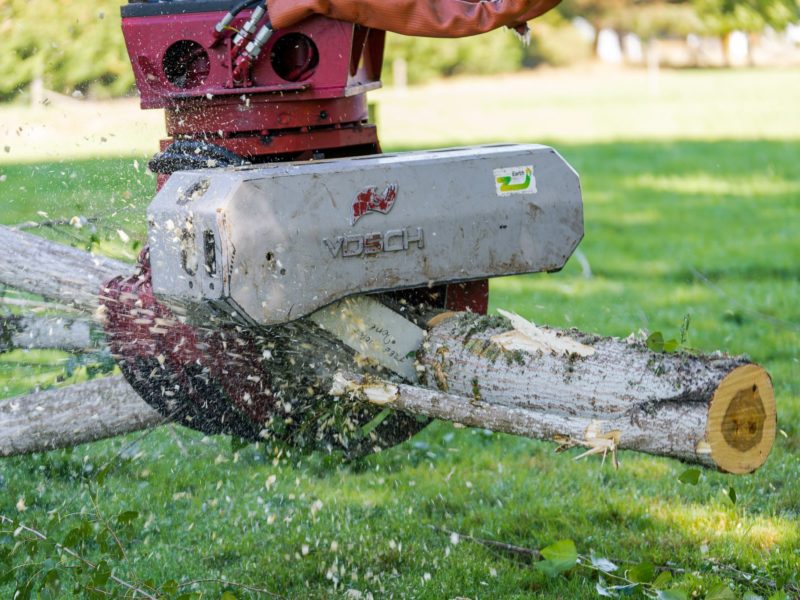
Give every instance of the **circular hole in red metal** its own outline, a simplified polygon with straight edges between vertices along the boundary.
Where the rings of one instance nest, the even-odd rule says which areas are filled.
[[[289,33],[277,40],[273,46],[271,54],[271,61],[275,73],[284,80],[292,82],[304,81],[312,75],[319,62],[319,52],[312,39],[301,33]]]
[[[167,80],[178,88],[185,89],[195,88],[203,84],[210,72],[211,65],[209,56],[205,49],[198,43],[190,40],[180,40],[171,45],[164,54],[162,65]]]

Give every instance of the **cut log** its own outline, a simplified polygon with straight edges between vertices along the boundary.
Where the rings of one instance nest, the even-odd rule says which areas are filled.
[[[10,399],[0,402],[0,456],[8,456],[53,450],[117,436],[127,433],[153,427],[164,422],[164,418],[146,404],[133,390],[121,376],[114,376]]]
[[[651,353],[643,339],[602,338],[577,332],[534,328],[517,316],[509,323],[500,318],[460,315],[440,322],[433,328],[419,357],[428,387],[448,394],[431,394],[425,390],[402,388],[397,400],[386,405],[410,411],[478,427],[592,447],[592,439],[613,439],[617,447],[673,457],[735,473],[751,472],[764,464],[776,435],[776,410],[771,379],[764,369],[742,358],[719,354]]]
[[[762,368],[743,359],[718,354],[704,355],[653,353],[641,339],[622,340],[535,327],[520,317],[486,317],[449,313],[430,320],[428,337],[419,353],[420,386],[375,381],[374,366],[352,359],[344,348],[334,351],[332,339],[311,323],[303,321],[269,331],[273,344],[287,345],[287,360],[282,365],[273,351],[270,369],[278,369],[279,392],[292,420],[315,418],[331,423],[351,409],[328,395],[338,371],[357,372],[333,386],[340,395],[349,389],[357,399],[401,411],[534,438],[554,440],[563,446],[584,446],[592,453],[616,452],[617,447],[677,458],[734,473],[748,473],[764,463],[774,442],[776,427],[775,405],[770,378]],[[51,446],[21,442],[15,437],[34,430],[40,441],[52,436],[58,446],[84,442],[159,422],[156,414],[142,419],[143,402],[118,378],[87,383],[73,394],[73,387],[12,400],[17,409],[31,414],[26,427],[7,427],[1,422],[12,417],[6,406],[0,414],[0,447],[7,454]],[[129,271],[131,267],[0,227],[0,241],[16,249],[9,263],[0,264],[0,281],[90,311],[97,307],[96,292],[104,280]],[[80,416],[86,416],[79,394],[91,394],[91,410],[104,425],[92,428],[81,427]],[[320,405],[338,406],[333,414],[320,417]],[[383,394],[366,393],[364,385],[385,389]],[[25,272],[25,264],[37,263],[36,273]],[[356,400],[354,411],[365,405]]]
[[[0,270],[0,283],[32,293],[91,314],[99,306],[99,295],[102,284],[115,276],[132,272],[132,267],[125,263],[90,253],[0,225],[0,247],[14,250],[5,254]]]

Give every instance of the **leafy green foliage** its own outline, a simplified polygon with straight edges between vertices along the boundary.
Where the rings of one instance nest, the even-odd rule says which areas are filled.
[[[633,2],[629,0],[566,0],[559,8],[559,12],[568,17],[582,17],[588,20],[597,28],[609,27],[615,29],[633,32],[646,39],[661,36],[684,36],[690,33],[697,33],[702,27],[702,23],[690,2],[683,1],[645,0]]]
[[[691,320],[690,314],[684,316],[681,328],[679,339],[665,339],[663,333],[659,331],[651,333],[646,339],[646,345],[651,352],[662,353],[672,353],[686,347],[686,343],[688,339],[688,332]]]
[[[671,589],[669,590],[658,590],[656,593],[656,600],[688,600],[687,594],[681,590],[677,589]]]
[[[703,20],[709,32],[719,35],[724,35],[736,30],[751,32],[761,31],[768,26],[778,30],[784,29],[787,25],[800,19],[800,5],[794,0],[692,0],[698,13]]]
[[[397,59],[404,59],[409,66],[408,75],[409,83],[419,83],[436,77],[463,74],[485,74],[500,73],[518,70],[522,65],[525,54],[524,48],[508,30],[500,30],[478,37],[449,40],[444,40],[429,38],[416,38],[389,34],[387,39],[386,62],[389,67]],[[386,73],[388,81],[393,81],[388,68]]]
[[[656,573],[654,565],[649,562],[642,562],[627,570],[626,575],[627,579],[635,583],[644,583],[649,584],[655,579]]]
[[[410,83],[421,83],[440,76],[496,74],[511,72],[540,64],[561,65],[569,64],[591,57],[592,45],[584,39],[580,35],[559,12],[553,11],[538,18],[532,24],[530,47],[523,46],[514,34],[505,28],[479,36],[457,39],[415,38],[390,34],[387,38],[385,80],[394,83],[392,64],[399,59],[407,63],[407,76]]]
[[[119,7],[123,0],[92,0],[88,2],[73,2],[66,0],[8,0],[0,4],[0,99],[12,97],[26,87],[37,77],[41,77],[46,87],[62,93],[70,93],[74,90],[120,95],[132,90],[133,77],[120,31]]]
[[[653,352],[659,353],[664,352],[668,353],[676,351],[679,347],[679,343],[676,339],[665,340],[663,334],[660,332],[654,332],[647,337],[646,342],[647,347]]]

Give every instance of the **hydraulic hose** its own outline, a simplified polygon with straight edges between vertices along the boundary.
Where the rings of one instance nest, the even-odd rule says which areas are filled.
[[[263,0],[241,0],[230,8],[228,13],[215,25],[215,35],[217,39],[223,36],[224,32],[238,14],[244,10],[252,6],[263,2]]]

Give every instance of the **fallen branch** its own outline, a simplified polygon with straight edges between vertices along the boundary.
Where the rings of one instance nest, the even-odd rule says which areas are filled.
[[[434,526],[429,526],[434,530],[445,534],[453,538],[460,540],[467,540],[494,550],[498,550],[513,556],[524,558],[530,561],[541,560],[541,552],[537,549],[533,549],[495,540],[480,538],[471,535],[450,530],[442,527]]]
[[[99,306],[99,294],[103,283],[118,275],[129,273],[133,268],[128,264],[104,257],[90,254],[84,251],[5,227],[0,226],[0,246],[15,250],[6,254],[0,268],[0,283],[91,313]]]
[[[786,583],[781,586],[775,580],[762,576],[745,572],[731,565],[712,561],[715,573],[729,578],[740,584],[765,590],[769,593],[782,590],[788,594],[800,595],[800,587],[791,583]],[[458,539],[472,542],[490,549],[502,552],[517,558],[525,559],[526,563],[540,560],[542,556],[540,550],[516,545],[491,539],[477,537],[436,526],[429,526],[434,530]],[[653,565],[653,573],[669,572],[674,575],[685,575],[691,570],[669,563]],[[610,557],[605,559],[616,565],[635,566],[643,562]],[[592,565],[592,556],[578,555],[580,563],[584,566]]]
[[[59,449],[153,427],[164,422],[164,418],[146,404],[133,390],[121,376],[114,376],[10,399],[0,402],[0,457]]]
[[[52,543],[57,550],[77,560],[93,571],[98,571],[99,565],[90,561],[71,548],[54,541],[41,532],[18,522],[1,514],[0,516],[0,523],[7,524],[17,528],[17,531],[31,534],[40,541]],[[118,585],[128,590],[134,594],[152,600],[158,600],[158,598],[149,592],[142,586],[128,582],[112,574],[108,578]]]

